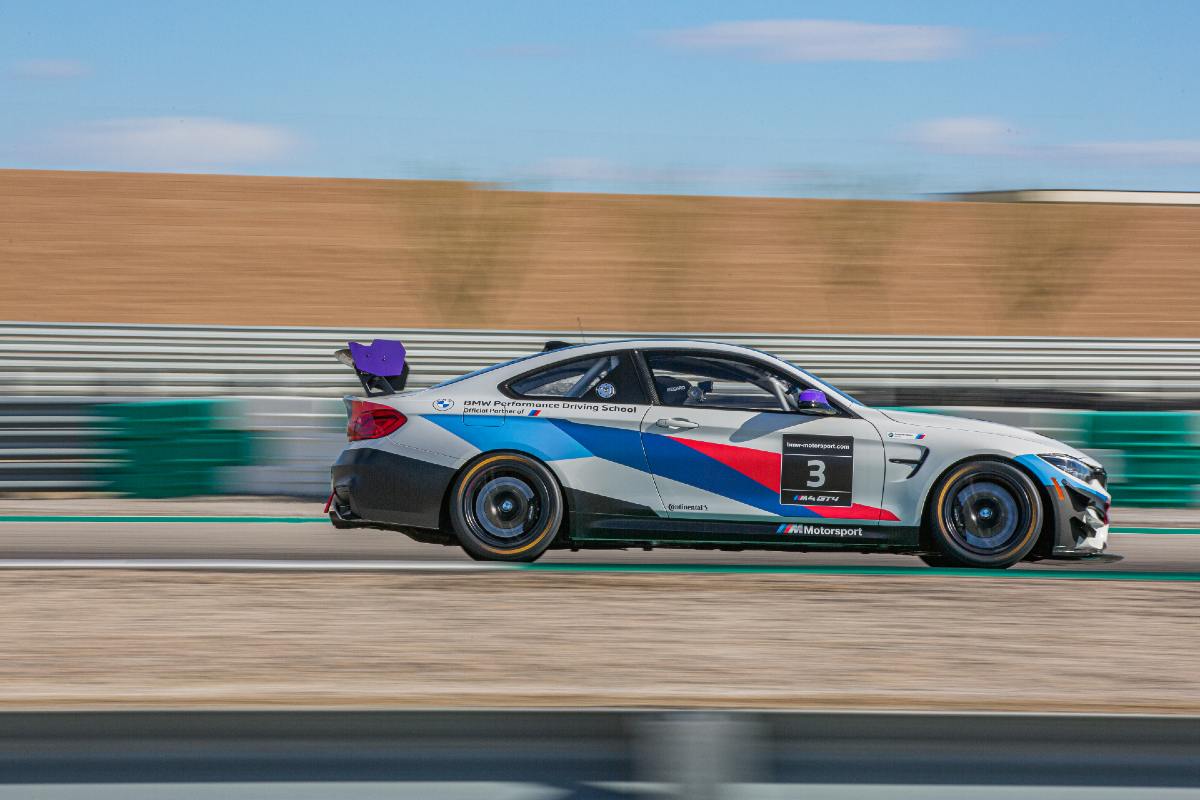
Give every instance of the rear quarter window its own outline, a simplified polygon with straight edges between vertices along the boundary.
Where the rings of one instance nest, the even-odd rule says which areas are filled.
[[[556,363],[509,381],[506,387],[509,394],[522,398],[585,402],[645,404],[649,401],[630,352],[620,352],[594,356],[588,356]]]

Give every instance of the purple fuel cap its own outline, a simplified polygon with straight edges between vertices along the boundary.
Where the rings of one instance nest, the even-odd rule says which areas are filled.
[[[375,339],[369,346],[355,342],[348,343],[355,367],[362,372],[382,376],[395,376],[403,374],[406,352],[404,345],[399,340]]]

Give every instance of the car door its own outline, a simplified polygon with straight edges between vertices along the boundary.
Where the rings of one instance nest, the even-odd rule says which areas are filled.
[[[841,407],[832,416],[796,410],[797,403],[787,401],[787,395],[807,389],[800,377],[787,374],[765,362],[723,351],[656,350],[644,352],[656,397],[642,424],[642,441],[650,469],[669,516],[680,519],[747,521],[849,520],[879,522],[884,468],[883,442],[873,425]]]

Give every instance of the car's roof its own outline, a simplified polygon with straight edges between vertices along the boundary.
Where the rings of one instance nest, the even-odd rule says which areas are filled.
[[[753,355],[785,364],[781,359],[745,346],[705,340],[677,338],[642,338],[640,339],[609,340],[568,345],[493,365],[444,382],[440,386],[463,383],[488,375],[488,380],[503,379],[548,365],[559,362],[615,350],[633,350],[690,349]]]
[[[566,352],[585,354],[589,352],[607,350],[616,348],[625,349],[676,349],[682,347],[704,349],[751,352],[760,352],[746,346],[711,340],[691,339],[676,337],[620,339],[574,344],[548,351],[546,354]]]
[[[552,363],[558,358],[576,358],[618,349],[641,350],[684,349],[734,353],[764,357],[777,361],[783,361],[776,356],[746,346],[710,340],[665,337],[661,338],[618,339],[568,345],[556,348],[523,360],[535,365],[537,357],[548,356],[545,363]]]

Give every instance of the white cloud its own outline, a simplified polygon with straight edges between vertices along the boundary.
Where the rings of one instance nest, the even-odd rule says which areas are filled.
[[[604,159],[585,157],[555,157],[545,159],[535,164],[531,170],[533,179],[572,182],[619,181],[652,178],[643,171],[635,170]]]
[[[1077,143],[1066,146],[1064,150],[1067,154],[1083,158],[1124,161],[1171,165],[1200,164],[1200,139],[1176,139],[1174,140],[1157,140],[1094,142]]]
[[[1003,120],[989,117],[953,117],[925,121],[915,126],[909,137],[916,143],[926,149],[938,152],[965,155],[1014,155],[1021,151],[1017,141],[1020,135],[1013,126]]]
[[[49,80],[72,79],[86,76],[91,73],[89,67],[81,61],[63,59],[35,59],[18,62],[13,66],[12,73],[17,77],[30,79]]]
[[[843,61],[930,61],[954,57],[966,47],[967,33],[963,29],[944,26],[899,25],[875,24],[841,20],[779,19],[769,20],[720,22],[700,27],[670,31],[661,36],[664,43],[688,49],[735,53],[766,61],[791,62]]]
[[[974,156],[1000,156],[1030,159],[1072,159],[1089,161],[1138,163],[1146,165],[1177,165],[1200,164],[1200,139],[1178,139],[1083,142],[1060,144],[1034,144],[1025,142],[1022,132],[1004,120],[987,117],[956,117],[924,121],[914,127],[907,138],[925,149],[939,153]]]
[[[111,120],[91,123],[59,132],[50,142],[50,148],[56,156],[78,163],[101,165],[118,169],[160,169],[203,170],[277,160],[291,153],[297,145],[295,137],[284,129],[273,126],[202,117],[152,117]]]

